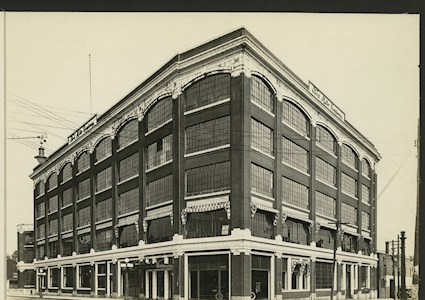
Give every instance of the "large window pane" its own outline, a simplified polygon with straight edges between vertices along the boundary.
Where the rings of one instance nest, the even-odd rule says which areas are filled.
[[[97,247],[97,251],[101,251],[110,250],[112,246],[112,242],[113,234],[112,229],[108,229],[98,232],[96,232],[96,239]]]
[[[123,148],[125,147],[134,141],[138,139],[138,121],[137,119],[133,119],[123,126],[121,130],[119,131],[118,136],[118,149]]]
[[[335,232],[330,230],[331,229],[320,228],[316,236],[316,246],[319,247],[329,249],[334,249],[334,236]]]
[[[274,219],[274,215],[273,213],[261,211],[257,210],[253,218],[252,219],[252,225],[251,227],[252,235],[255,236],[272,239],[274,238],[274,227],[273,223]]]
[[[172,119],[172,111],[173,101],[171,97],[167,97],[163,99],[162,99],[153,106],[149,111],[147,115],[147,131],[149,131],[159,126],[169,120]]]
[[[273,104],[273,95],[270,89],[265,83],[264,81],[259,78],[255,76],[251,76],[251,101],[257,104],[262,108],[267,111],[272,112],[274,111]]]
[[[98,161],[99,161],[108,156],[111,155],[112,150],[112,146],[111,139],[109,138],[105,138],[96,146],[95,151],[95,160]]]
[[[80,235],[78,237],[79,248],[79,252],[80,254],[89,253],[91,248],[91,237],[89,232],[88,234]]]
[[[354,197],[357,197],[357,180],[356,180],[353,178],[344,173],[342,173],[341,184],[342,191]]]
[[[366,212],[362,211],[362,229],[367,230],[371,229],[370,228],[370,214]]]
[[[50,175],[47,181],[47,184],[48,190],[52,190],[52,189],[57,187],[58,183],[58,177],[56,173],[54,173]]]
[[[170,217],[163,217],[165,218],[156,219],[149,221],[148,227],[147,234],[148,243],[154,243],[172,240],[173,230],[171,223]]]
[[[90,196],[90,178],[87,178],[87,179],[81,182],[79,182],[78,187],[78,194],[77,192],[78,200],[80,200],[85,198],[89,196]]]
[[[332,283],[333,282],[332,275],[332,263],[318,262],[316,262],[316,289],[328,289],[332,288]]]
[[[49,221],[49,236],[52,235],[54,235],[58,233],[58,220],[56,219],[54,219]]]
[[[137,152],[123,159],[119,162],[119,181],[122,181],[134,176],[138,174],[139,172],[139,153]]]
[[[282,236],[284,241],[294,243],[306,245],[308,244],[308,224],[304,222],[293,219],[287,219],[283,225],[283,232]]]
[[[295,105],[288,101],[283,101],[283,122],[291,127],[295,128],[298,131],[307,136],[309,135],[309,122],[308,120],[301,110]]]
[[[36,218],[44,217],[45,215],[45,202],[42,202],[36,205]]]
[[[345,203],[341,203],[341,220],[342,222],[346,222],[352,225],[357,225],[357,208]]]
[[[187,238],[192,238],[209,237],[216,236],[225,235],[229,234],[229,222],[225,209],[220,210],[198,213],[192,213],[188,214],[186,227],[187,233]]]
[[[285,137],[282,137],[282,161],[298,169],[307,173],[310,171],[308,165],[309,161],[308,156],[308,151],[303,148]]]
[[[325,149],[335,154],[336,147],[336,143],[334,138],[332,134],[327,130],[321,126],[317,126],[316,135],[317,143]]]
[[[172,160],[172,134],[171,134],[151,144],[147,148],[147,152],[146,154],[147,158],[146,169],[150,169],[156,166],[164,164]]]
[[[316,160],[316,178],[320,180],[330,184],[334,186],[336,183],[336,168],[330,164],[321,159],[317,157]]]
[[[268,154],[273,155],[273,130],[263,124],[252,118],[251,119],[251,145],[252,147],[257,149]]]
[[[62,216],[62,232],[65,232],[73,229],[73,214],[72,212]]]
[[[90,214],[90,206],[89,206],[82,208],[78,210],[78,219],[77,226],[79,227],[84,226],[90,224],[90,219],[91,221]]]
[[[337,217],[336,216],[336,200],[333,198],[320,192],[316,191],[316,213],[324,215],[333,218]]]
[[[347,164],[353,167],[353,168],[357,168],[357,156],[354,150],[348,146],[344,144],[343,143],[341,153],[342,156],[342,160]]]
[[[64,190],[62,196],[62,207],[64,207],[73,203],[73,201],[72,188],[67,188],[69,189]]]
[[[309,189],[308,187],[296,182],[284,177],[282,179],[283,198],[283,202],[297,206],[305,209],[309,209]]]
[[[49,199],[49,213],[50,213],[54,212],[58,210],[58,196],[56,195],[50,198]]]
[[[112,199],[110,198],[107,199],[97,203],[96,206],[96,221],[100,221],[112,218]]]
[[[111,167],[109,167],[105,169],[96,174],[95,183],[96,192],[99,191],[103,190],[107,188],[111,187],[112,183],[112,176]]]
[[[68,163],[63,167],[62,172],[62,182],[64,182],[69,179],[72,178],[72,167],[71,163]]]
[[[370,204],[370,191],[369,187],[365,186],[367,185],[362,185],[362,202],[369,204]]]
[[[136,227],[134,224],[123,227],[120,228],[119,243],[120,248],[128,247],[138,245],[138,241],[139,241],[137,232]]]
[[[88,152],[85,152],[79,156],[77,160],[76,166],[77,170],[77,173],[81,172],[89,168],[90,164],[90,156]]]
[[[138,211],[139,209],[139,190],[140,189],[136,188],[120,194],[119,196],[118,207],[118,215],[126,214],[126,213]]]
[[[173,191],[172,186],[173,180],[173,175],[169,175],[159,179],[152,182],[148,183],[147,187],[146,198],[146,205],[147,207],[165,202],[173,199]]]
[[[273,197],[273,172],[254,164],[251,164],[251,184],[252,192],[255,192],[269,197]]]
[[[189,196],[208,193],[231,189],[230,188],[230,162],[223,162],[215,164],[191,169],[187,170],[186,173],[187,178],[186,195]]]

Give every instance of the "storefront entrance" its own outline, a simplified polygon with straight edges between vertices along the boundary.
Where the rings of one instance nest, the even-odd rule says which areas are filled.
[[[352,298],[351,291],[351,265],[346,265],[346,276],[345,280],[346,286],[346,297],[347,299],[351,299]]]
[[[157,299],[171,299],[173,294],[172,293],[172,269],[153,269],[151,270],[146,270],[146,279],[145,277],[146,283],[146,298]]]
[[[270,289],[269,285],[270,279],[269,280],[270,264],[270,257],[257,255],[252,255],[251,262],[252,266],[251,279],[251,298],[256,299],[269,299],[269,289]]]

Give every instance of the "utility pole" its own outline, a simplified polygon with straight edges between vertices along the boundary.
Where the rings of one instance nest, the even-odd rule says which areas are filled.
[[[339,236],[343,234],[341,229],[341,225],[345,224],[343,225],[350,224],[347,222],[335,221],[337,222],[330,222],[327,224],[334,224],[336,225],[336,229],[334,242],[333,257],[333,261],[331,273],[332,282],[331,289],[331,298],[329,299],[333,300],[334,284],[335,280],[334,279],[335,275],[336,255],[337,245],[337,241],[339,238]]]
[[[400,300],[401,299],[400,296],[400,251],[399,244],[400,238],[398,234],[397,236],[397,255],[396,253],[397,261],[397,296]]]
[[[405,239],[406,239],[405,235],[405,231],[401,231],[401,295],[400,299],[407,299],[406,290],[406,280],[405,257]]]
[[[395,278],[396,273],[395,268],[396,270],[395,263],[394,246],[394,240],[391,241],[392,245],[392,256],[391,254],[392,260],[393,277],[394,294],[394,299],[397,299],[396,281]]]

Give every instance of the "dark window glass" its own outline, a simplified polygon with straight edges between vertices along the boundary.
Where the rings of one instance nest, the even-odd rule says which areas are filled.
[[[282,142],[282,161],[287,164],[292,166],[306,173],[310,172],[309,171],[309,167],[308,151],[303,148],[285,137],[283,137]]]
[[[79,252],[80,254],[89,253],[91,248],[91,237],[89,232],[88,234],[80,235],[78,237],[79,248]]]
[[[190,126],[186,128],[186,153],[192,153],[216,147],[228,144],[230,143],[230,116],[226,116],[220,118],[197,124]]]
[[[37,197],[44,194],[45,192],[45,183],[42,181],[41,181],[36,185],[35,192],[35,197]]]
[[[77,173],[81,172],[89,168],[90,164],[90,156],[88,152],[83,152],[85,153],[81,154],[77,160]]]
[[[72,167],[71,163],[68,163],[63,167],[62,172],[62,182],[64,182],[71,178],[72,178]]]
[[[62,207],[64,207],[73,203],[72,188],[67,188],[69,189],[64,190],[62,194]]]
[[[251,76],[251,101],[257,104],[262,108],[267,111],[273,112],[274,108],[273,107],[273,95],[270,89],[264,82],[264,81],[259,78],[255,76]]]
[[[320,228],[316,236],[316,246],[319,247],[329,249],[333,249],[334,247],[334,232],[328,229],[322,228]]]
[[[156,166],[162,165],[172,160],[172,134],[171,134],[153,143],[148,146],[146,154],[147,158],[146,169],[150,169]]]
[[[367,185],[362,185],[362,202],[369,204],[370,204],[370,191],[369,187],[365,186]]]
[[[173,179],[173,175],[169,175],[154,181],[147,184],[146,201],[146,205],[147,207],[165,202],[173,199],[173,191],[172,187]]]
[[[273,197],[273,172],[255,164],[251,164],[251,188],[252,192],[255,192],[269,197]]]
[[[329,131],[324,128],[320,126],[317,126],[316,136],[317,142],[317,143],[325,149],[335,154],[336,150],[336,142],[333,136]]]
[[[369,162],[365,159],[363,159],[362,162],[362,174],[367,177],[370,177],[370,166]]]
[[[274,214],[269,212],[265,212],[258,210],[257,210],[252,220],[252,225],[251,229],[252,231],[252,235],[255,236],[272,239],[274,238],[274,227],[273,223],[274,219]]]
[[[79,287],[84,288],[90,288],[91,286],[91,267],[90,265],[86,265],[84,266],[79,266],[79,273],[78,271],[79,277]]]
[[[45,215],[45,202],[40,202],[42,203],[37,204],[36,209],[36,218],[44,217]]]
[[[346,234],[344,234],[343,237],[342,246],[342,250],[346,252],[357,253],[357,237],[352,235]]]
[[[118,148],[123,148],[130,144],[134,141],[138,139],[138,121],[137,119],[133,119],[123,126],[118,134]]]
[[[357,225],[357,208],[345,203],[341,203],[341,221],[349,223],[351,225]]]
[[[50,213],[54,212],[58,210],[58,196],[56,195],[50,198],[49,199],[49,213]]]
[[[188,214],[187,218],[186,231],[188,238],[193,238],[208,237],[225,235],[229,235],[229,220],[227,219],[227,215],[224,209],[199,213],[192,213]]]
[[[73,239],[72,237],[68,238],[63,238],[62,241],[62,248],[63,246],[62,255],[65,256],[71,256],[74,248]]]
[[[190,169],[186,171],[187,182],[186,191],[186,196],[190,196],[209,193],[221,191],[230,189],[230,162],[225,162],[209,165],[196,168]]]
[[[49,269],[50,277],[50,286],[53,287],[58,287],[60,272],[61,271],[57,268],[51,268]]]
[[[83,208],[82,208],[78,210],[78,221],[77,226],[79,227],[84,226],[90,224],[90,206],[88,206]]]
[[[26,263],[33,263],[33,261],[35,257],[34,249],[32,248],[27,248],[24,253],[24,256],[23,261]]]
[[[78,187],[78,194],[77,192],[78,200],[79,200],[83,199],[89,196],[90,196],[90,178],[87,178],[86,180],[79,182]]]
[[[52,235],[54,235],[58,233],[58,220],[56,219],[54,219],[49,221],[49,229],[48,227],[49,231],[47,232],[49,232],[49,236]]]
[[[367,266],[360,266],[360,286],[361,288],[365,288],[367,287],[368,277]]]
[[[65,267],[63,270],[63,281],[64,287],[71,288],[73,287],[74,283],[74,271],[73,267]]]
[[[45,225],[44,223],[39,225],[37,227],[37,239],[45,238]]]
[[[112,149],[112,145],[111,140],[110,138],[106,138],[99,142],[95,149],[95,160],[96,162],[99,161],[108,156],[111,155]]]
[[[193,84],[186,90],[184,94],[186,102],[186,106],[185,110],[188,111],[225,99],[230,97],[230,74],[217,74],[209,76],[198,81]]]
[[[363,244],[362,242],[363,247],[362,245],[362,249],[361,251],[363,255],[370,255],[371,251],[371,245],[369,240],[368,239],[364,239]]]
[[[65,232],[73,229],[73,214],[72,212],[62,216],[62,232]]]
[[[251,119],[251,145],[252,147],[270,155],[273,155],[273,130],[263,124],[252,118]]]
[[[362,211],[362,229],[366,230],[370,230],[370,214],[364,211]]]
[[[148,227],[147,236],[148,243],[155,243],[159,242],[168,241],[172,239],[173,231],[172,225],[170,219],[170,217],[163,217],[165,218],[156,219],[149,221]]]
[[[107,199],[97,203],[96,206],[96,221],[100,221],[112,218],[112,199],[110,198]]]
[[[96,239],[97,247],[97,251],[101,251],[110,250],[112,246],[113,233],[111,228],[107,230],[105,230],[98,232],[96,232]]]
[[[350,147],[344,144],[343,143],[341,153],[342,159],[345,163],[353,167],[353,168],[357,168],[357,156],[354,150]]]
[[[56,173],[54,173],[50,175],[47,181],[47,184],[48,190],[52,190],[52,189],[57,187],[58,185],[58,177]]]
[[[305,115],[303,113],[299,107],[288,101],[283,101],[283,122],[291,127],[296,129],[298,131],[306,136],[310,135],[309,134],[309,121]]]
[[[344,173],[342,173],[341,181],[341,185],[342,191],[352,196],[357,197],[357,180],[356,180],[353,178]]]
[[[316,178],[320,180],[330,184],[334,186],[336,183],[336,168],[318,157],[316,157]]]
[[[308,187],[287,178],[283,177],[282,180],[283,198],[283,202],[305,209],[309,209],[309,189]]]
[[[287,219],[283,225],[283,234],[282,236],[284,241],[294,243],[306,245],[308,244],[308,224],[304,222],[293,219]]]
[[[45,258],[45,246],[43,245],[38,245],[37,248],[37,259],[39,259],[40,260]]]
[[[118,215],[126,214],[127,213],[134,212],[139,210],[139,190],[137,187],[136,189],[130,190],[119,195],[118,208]]]
[[[156,128],[172,118],[172,110],[173,102],[171,97],[167,97],[163,99],[162,99],[153,106],[149,111],[147,115],[147,131],[149,131]]]
[[[138,245],[139,240],[137,232],[136,227],[133,223],[132,225],[125,226],[120,228],[119,243],[120,248],[128,247]]]
[[[336,216],[336,201],[335,199],[331,197],[316,191],[316,213],[324,215],[333,218],[337,217]]]
[[[119,181],[122,181],[134,176],[138,174],[139,172],[139,153],[137,152],[123,159],[119,162]]]
[[[49,258],[56,258],[59,253],[58,250],[59,250],[58,247],[58,241],[53,241],[48,243],[49,253]]]
[[[111,167],[109,167],[105,169],[96,174],[95,183],[95,188],[96,192],[99,191],[103,190],[107,188],[111,187],[112,183],[112,176]]]
[[[316,289],[327,289],[332,288],[332,281],[333,283],[332,274],[332,263],[318,262],[316,262]]]

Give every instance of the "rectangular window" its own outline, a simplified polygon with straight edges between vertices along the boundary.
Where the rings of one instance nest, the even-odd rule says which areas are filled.
[[[78,210],[78,219],[77,226],[79,227],[84,226],[90,224],[90,206],[88,206]]]
[[[346,252],[356,253],[357,251],[357,236],[355,236],[348,234],[344,234],[343,237],[342,246],[342,250]]]
[[[148,146],[146,154],[147,158],[146,169],[150,169],[157,166],[165,164],[172,160],[172,134],[171,134],[153,143]]]
[[[318,262],[316,262],[316,289],[328,289],[332,288],[332,284],[333,280],[332,275],[332,263]]]
[[[69,231],[73,229],[73,213],[68,213],[70,214],[63,215],[62,218],[62,232],[64,232]]]
[[[103,190],[107,188],[111,187],[112,183],[112,176],[111,167],[109,167],[105,169],[96,174],[95,182],[96,192]]]
[[[123,227],[122,227],[118,230],[120,231],[119,238],[119,244],[120,248],[128,247],[138,245],[139,240],[137,232],[136,227],[134,224]]]
[[[44,217],[45,215],[45,202],[41,202],[43,203],[39,203],[36,207],[36,218]]]
[[[74,271],[73,267],[64,267],[63,270],[63,286],[66,288],[72,288],[74,284]]]
[[[228,144],[230,143],[230,116],[226,116],[220,118],[197,124],[187,127],[186,130],[185,140],[186,146],[186,153],[192,153],[216,147]]]
[[[225,235],[229,234],[228,229],[229,225],[229,221],[227,217],[224,208],[219,210],[211,211],[195,213],[191,213],[188,215],[186,229],[186,234],[188,238],[196,238],[218,236]]]
[[[289,204],[294,205],[301,208],[309,209],[309,189],[308,187],[296,182],[284,177],[282,179],[283,201]]]
[[[370,230],[370,214],[366,212],[362,211],[362,229],[366,230]]]
[[[324,215],[333,218],[337,217],[336,216],[336,200],[333,198],[329,196],[316,191],[316,213]]]
[[[327,249],[334,249],[334,241],[335,243],[334,236],[334,232],[331,232],[331,230],[323,228],[320,228],[316,236],[316,246],[319,247]]]
[[[273,130],[263,124],[252,118],[251,119],[251,145],[252,147],[270,155],[273,155]]]
[[[91,236],[89,232],[88,234],[80,235],[78,237],[79,249],[79,253],[82,254],[89,253],[91,248]]]
[[[321,159],[317,157],[316,158],[316,173],[317,179],[321,180],[334,186],[335,186],[336,182],[336,168],[330,164]]]
[[[62,256],[71,256],[74,249],[73,237],[69,237],[71,238],[63,238],[62,241]]]
[[[147,184],[146,201],[146,205],[147,207],[165,202],[173,199],[173,191],[172,187],[173,179],[173,175],[169,175],[154,181]]]
[[[59,269],[57,268],[49,268],[49,276],[50,274],[49,283],[50,283],[49,286],[55,288],[59,287],[58,286],[59,278]]]
[[[254,192],[270,197],[273,197],[273,172],[255,164],[251,164],[251,191]]]
[[[292,166],[306,173],[310,172],[309,171],[309,166],[308,151],[303,148],[290,140],[282,136],[282,161],[287,164]]]
[[[64,207],[73,203],[72,188],[67,188],[69,189],[64,190],[62,196],[62,207]]]
[[[118,208],[118,215],[127,214],[125,213],[135,212],[139,210],[139,190],[140,189],[136,188],[123,193],[119,195]]]
[[[367,287],[368,277],[367,266],[360,266],[360,286],[361,288],[365,288]]]
[[[58,196],[56,195],[50,198],[49,199],[49,213],[50,213],[54,212],[58,210]]]
[[[259,78],[255,76],[251,76],[251,101],[257,104],[266,111],[273,112],[274,109],[273,104],[273,96],[269,88],[264,82],[264,81]]]
[[[342,191],[352,196],[357,197],[357,180],[356,180],[353,178],[344,173],[342,173],[341,184]]]
[[[85,198],[89,196],[90,196],[90,178],[87,178],[86,180],[79,182],[78,187],[78,200],[84,199]]]
[[[45,258],[45,245],[38,245],[37,248],[37,259],[39,259],[40,260]]]
[[[98,232],[96,232],[96,239],[97,247],[97,251],[101,251],[110,250],[112,246],[112,242],[113,234],[112,229],[107,229],[109,230],[105,230]]]
[[[45,225],[44,223],[39,225],[37,227],[37,239],[45,238]]]
[[[370,191],[369,187],[365,186],[367,185],[362,185],[362,202],[369,204],[370,204]]]
[[[156,219],[150,221],[149,223],[147,235],[148,235],[148,242],[149,244],[154,243],[168,241],[172,239],[172,231],[173,233],[170,217],[166,217],[162,218]]]
[[[139,153],[137,152],[123,159],[119,162],[119,181],[123,181],[138,174],[139,172]]]
[[[54,219],[49,221],[49,236],[52,235],[54,235],[58,233],[58,220],[56,219]]]
[[[357,208],[354,207],[345,203],[341,203],[341,221],[343,222],[347,222],[351,225],[357,225]]]
[[[307,245],[308,243],[308,225],[304,222],[293,219],[287,219],[283,225],[283,231],[282,238],[283,236],[283,241],[288,242],[299,244]]]
[[[96,204],[96,221],[100,221],[112,218],[112,199],[110,198],[101,201]]]
[[[79,266],[79,273],[78,271],[79,277],[79,287],[82,288],[90,288],[91,286],[91,271],[92,273],[91,267],[90,265],[86,265],[84,266]]]
[[[273,223],[274,219],[274,214],[269,212],[265,212],[257,210],[253,218],[252,219],[252,225],[251,229],[253,234],[251,235],[265,238],[272,239],[274,238],[274,227]]]
[[[56,258],[59,253],[58,245],[58,241],[52,241],[48,243],[49,254],[49,258]]]
[[[187,180],[186,187],[186,196],[190,196],[203,194],[221,191],[230,189],[230,161],[214,164],[186,170],[186,176]]]

